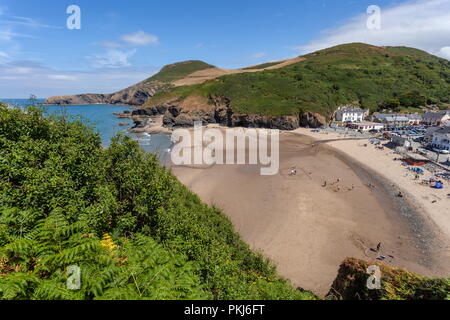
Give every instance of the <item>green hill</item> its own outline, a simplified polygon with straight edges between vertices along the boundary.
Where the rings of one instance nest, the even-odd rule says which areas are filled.
[[[250,73],[242,73],[223,76],[199,85],[179,87],[157,94],[149,100],[149,105],[153,100],[162,101],[176,97],[181,101],[192,95],[198,95],[209,99],[211,104],[215,97],[227,97],[234,112],[241,114],[257,114],[277,116],[282,115],[297,115],[302,111],[312,111],[329,117],[339,105],[353,103],[375,111],[380,104],[387,100],[405,95],[419,96],[429,103],[450,103],[450,62],[416,49],[403,47],[379,47],[358,43],[353,43],[334,47],[309,54],[304,56],[305,60],[279,69]]]
[[[165,83],[169,83],[183,78],[192,73],[198,71],[213,68],[215,68],[215,66],[206,63],[202,61],[196,60],[188,60],[190,61],[185,61],[168,65],[163,67],[159,72],[145,81],[147,83],[151,83],[156,81]]]
[[[279,64],[283,62],[281,61],[277,61],[279,62],[270,62],[257,65],[245,68],[242,69],[244,70],[258,70],[268,68]]]
[[[196,60],[191,60],[168,65],[162,68],[158,73],[147,79],[122,90],[109,94],[86,94],[62,96],[55,96],[47,98],[45,102],[47,104],[65,105],[84,104],[113,104],[142,105],[152,96],[157,92],[171,86],[171,82],[181,79],[194,72],[215,67],[204,62]]]

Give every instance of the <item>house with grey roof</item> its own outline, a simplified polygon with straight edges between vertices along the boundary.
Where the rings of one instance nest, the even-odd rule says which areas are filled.
[[[410,124],[410,120],[406,115],[398,114],[377,114],[373,116],[374,121],[382,123],[389,127],[394,126],[406,126]]]
[[[409,120],[409,124],[412,125],[418,125],[422,123],[422,115],[420,114],[406,114]]]
[[[437,112],[426,112],[422,117],[422,123],[432,126],[438,126],[442,124],[446,121],[450,120],[450,111],[441,111]]]
[[[387,113],[385,114],[377,114],[373,115],[373,121],[383,123],[389,126],[399,126],[416,125],[420,124],[422,120],[422,116],[418,114],[401,114]]]

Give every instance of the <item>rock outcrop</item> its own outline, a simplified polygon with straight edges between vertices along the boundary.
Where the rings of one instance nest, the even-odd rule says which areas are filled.
[[[56,96],[48,98],[45,102],[46,104],[61,105],[90,104],[122,104],[136,106],[143,105],[147,100],[158,92],[167,88],[167,85],[151,83],[144,81],[123,90],[110,94],[86,94],[62,96]]]
[[[300,127],[320,128],[327,122],[325,118],[318,114],[307,112],[297,115],[277,116],[235,113],[229,105],[229,101],[226,98],[214,99],[214,104],[192,110],[188,110],[180,106],[175,103],[147,108],[137,109],[132,112],[132,116],[147,117],[151,117],[159,115],[163,115],[163,125],[166,127],[193,127],[195,122],[201,122],[204,124],[220,124],[224,126],[233,127],[262,128],[285,130],[294,130]],[[137,125],[141,124],[141,120],[135,120]]]

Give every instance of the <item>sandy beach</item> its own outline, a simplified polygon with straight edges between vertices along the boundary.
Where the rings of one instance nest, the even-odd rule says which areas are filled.
[[[450,272],[448,229],[449,200],[442,194],[434,195],[435,191],[425,189],[421,186],[410,187],[412,177],[405,177],[400,164],[372,147],[363,148],[358,145],[365,142],[352,140],[340,141],[343,137],[313,133],[305,129],[300,129],[294,132],[282,132],[280,136],[280,172],[273,176],[261,176],[259,166],[255,165],[172,166],[173,173],[188,187],[199,195],[202,200],[223,210],[233,223],[236,229],[251,247],[262,252],[276,264],[281,275],[289,279],[296,285],[321,295],[327,293],[337,273],[339,265],[347,256],[375,261],[382,254],[387,257],[383,262],[389,265],[406,268],[414,272],[429,276],[448,276]],[[400,199],[394,195],[402,188],[406,196]],[[293,166],[299,171],[295,177],[289,174]],[[381,242],[381,250],[377,254],[373,249]],[[440,201],[430,204],[433,197],[439,197]]]
[[[450,198],[447,196],[450,192],[449,188],[439,189],[434,189],[420,185],[420,181],[414,180],[414,174],[412,174],[398,161],[393,161],[400,156],[390,149],[378,150],[369,144],[369,139],[357,140],[350,138],[344,138],[342,135],[329,133],[314,133],[307,129],[302,128],[295,131],[296,133],[309,136],[318,141],[324,142],[328,145],[356,159],[361,163],[369,167],[385,178],[393,181],[400,190],[410,198],[408,199],[422,208],[427,218],[439,228],[441,232],[450,238]],[[433,175],[425,170],[424,178]],[[363,147],[364,144],[368,144],[368,147]]]

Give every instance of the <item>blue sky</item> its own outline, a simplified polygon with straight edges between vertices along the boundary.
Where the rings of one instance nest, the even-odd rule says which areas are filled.
[[[91,0],[0,0],[0,98],[26,97],[33,93],[41,97],[55,95],[91,92],[108,93],[131,85],[148,77],[166,64],[189,59],[199,59],[223,68],[237,68],[262,62],[292,57],[339,43],[361,41],[379,45],[407,45],[414,46],[445,57],[450,57],[450,0],[420,0],[416,1],[366,0],[345,1],[327,0],[281,0],[277,1],[231,0],[152,1],[136,0],[123,1]],[[375,31],[366,29],[367,6],[377,4],[382,10],[383,25],[381,30]],[[70,30],[66,28],[67,13],[66,8],[73,3],[81,8],[81,30]]]

